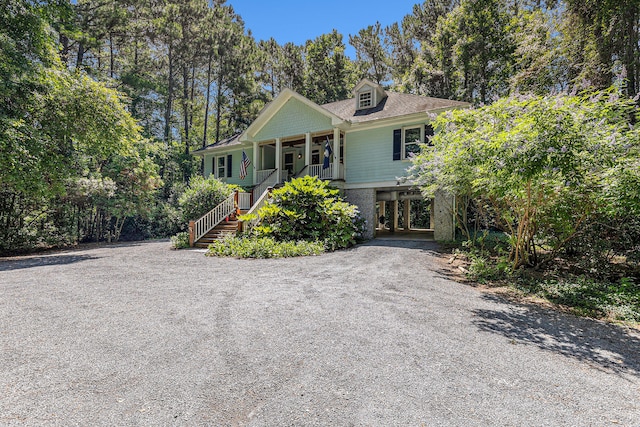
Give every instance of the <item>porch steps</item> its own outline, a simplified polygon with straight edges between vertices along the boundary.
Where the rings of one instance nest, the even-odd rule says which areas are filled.
[[[238,220],[230,220],[228,221],[224,221],[205,234],[202,238],[195,242],[194,246],[200,248],[208,248],[208,246],[216,240],[220,239],[228,235],[234,235],[238,230]]]

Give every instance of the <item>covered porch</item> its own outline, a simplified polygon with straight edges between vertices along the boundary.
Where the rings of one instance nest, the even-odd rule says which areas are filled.
[[[297,177],[306,176],[315,176],[324,180],[344,180],[344,133],[339,129],[335,128],[330,130],[276,138],[271,140],[263,141],[252,141],[254,165],[253,174],[253,181],[258,186],[268,180],[278,184]],[[325,148],[327,141],[331,149],[329,156],[328,167],[324,167],[325,159]]]

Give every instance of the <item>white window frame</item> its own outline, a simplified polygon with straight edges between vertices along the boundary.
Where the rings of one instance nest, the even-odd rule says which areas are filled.
[[[369,108],[373,107],[373,93],[372,89],[367,91],[359,92],[358,97],[358,109],[362,109]],[[362,99],[367,95],[369,96],[365,98],[366,99]],[[367,103],[364,106],[363,103]]]
[[[215,165],[214,174],[215,178],[220,179],[225,179],[227,174],[226,172],[227,170],[227,164],[226,155],[221,155],[223,156],[218,156],[214,157],[215,161]],[[220,168],[223,168],[222,176],[220,176]],[[220,166],[219,161],[219,159],[222,159],[222,166]]]
[[[424,125],[415,125],[413,126],[407,126],[402,129],[402,159],[405,160],[409,159],[409,156],[407,154],[406,147],[410,145],[416,145],[424,143]],[[414,141],[408,142],[406,139],[406,132],[415,129],[419,129],[420,135],[419,141]]]

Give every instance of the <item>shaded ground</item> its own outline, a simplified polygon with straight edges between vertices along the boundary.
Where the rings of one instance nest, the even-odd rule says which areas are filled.
[[[450,281],[432,242],[379,240],[349,250],[308,258],[269,260],[206,259],[199,251],[170,251],[168,241],[109,246],[0,261],[0,425],[328,425],[383,426],[404,425],[455,426],[544,425],[640,425],[640,337],[635,332],[530,306],[505,303],[496,296]]]

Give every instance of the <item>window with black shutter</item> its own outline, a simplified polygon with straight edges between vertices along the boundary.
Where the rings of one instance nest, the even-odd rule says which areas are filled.
[[[394,161],[403,159],[402,158],[402,129],[395,129],[393,132],[393,159]]]

